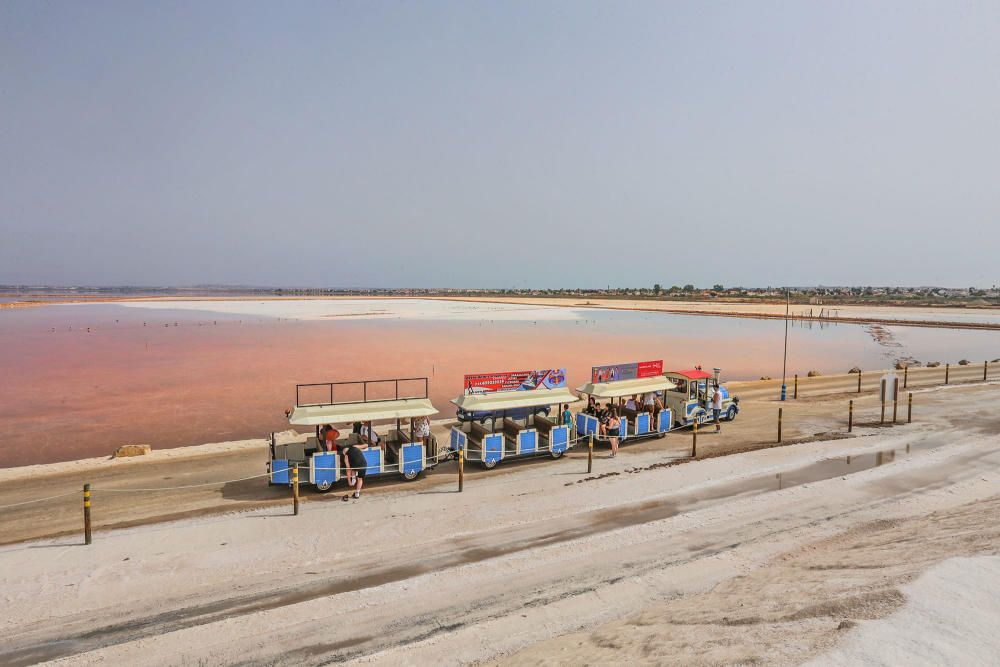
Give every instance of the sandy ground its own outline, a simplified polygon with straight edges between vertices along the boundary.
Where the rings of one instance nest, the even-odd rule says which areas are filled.
[[[8,507],[0,518],[0,544],[80,533],[79,502],[83,483],[93,486],[94,523],[97,528],[116,528],[206,514],[287,505],[290,496],[287,488],[267,486],[264,478],[268,456],[264,438],[156,451],[150,456],[124,459],[97,458],[0,470],[0,508]],[[862,393],[857,395],[857,375],[842,375],[799,379],[799,399],[786,402],[783,407],[783,437],[786,442],[830,437],[846,430],[848,400],[855,400],[856,423],[877,421],[880,415],[876,393],[883,370],[862,374]],[[725,428],[725,438],[715,440],[711,434],[700,437],[698,455],[707,456],[769,446],[775,443],[780,380],[730,383],[729,388],[742,399],[743,410],[737,421]],[[456,463],[448,462],[418,481],[401,486],[395,479],[372,480],[371,493],[392,495],[455,486]],[[635,451],[690,453],[690,432],[680,430],[661,441],[648,441],[628,446]],[[915,369],[909,376],[909,387],[916,391],[914,412],[920,420],[923,399],[919,392],[943,383],[944,369]],[[472,466],[466,471],[472,480],[481,476],[519,474],[522,468],[535,462],[519,462],[486,472]],[[982,379],[982,368],[961,367],[951,369],[951,383],[974,383]],[[436,421],[434,431],[440,442],[447,442],[451,420]],[[337,499],[305,490],[303,501],[325,503]],[[8,506],[49,496],[60,496],[47,502]],[[906,406],[904,397],[898,407],[898,419],[905,420]],[[165,491],[122,493],[122,489],[161,489]],[[566,458],[579,460],[586,454],[573,450]],[[794,383],[789,380],[789,397],[794,396]]]
[[[464,494],[455,493],[453,475],[435,474],[414,485],[385,485],[358,502],[304,502],[300,516],[290,516],[288,504],[97,532],[93,546],[80,546],[78,536],[13,544],[0,548],[0,663],[14,665],[59,659],[60,664],[291,664],[345,661],[372,664],[455,664],[486,662],[542,664],[677,663],[694,664],[852,662],[899,621],[893,614],[927,614],[927,604],[943,614],[963,603],[987,609],[978,620],[996,636],[992,612],[997,593],[974,584],[990,574],[989,565],[945,571],[961,590],[979,590],[979,595],[950,601],[919,591],[952,558],[1000,555],[1000,424],[993,409],[1000,387],[993,383],[917,390],[918,418],[910,425],[877,428],[875,405],[866,397],[853,437],[816,438],[816,432],[844,437],[841,413],[847,393],[803,398],[791,405],[803,443],[722,456],[713,455],[749,447],[772,427],[773,402],[749,398],[745,416],[718,435],[699,436],[700,460],[684,459],[690,437],[679,436],[626,448],[616,460],[600,454],[590,475],[579,457],[511,465],[467,478]],[[917,654],[919,642],[901,642],[897,653],[870,653],[885,660]],[[985,642],[961,653],[964,665],[991,654]],[[959,623],[968,642],[984,627]],[[950,631],[940,623],[926,625],[926,633]]]
[[[595,308],[625,310],[641,310],[698,315],[761,317],[785,317],[785,303],[742,303],[711,301],[668,301],[590,298],[575,299],[536,297],[463,297],[457,300],[470,302],[557,306],[565,308]],[[850,321],[890,322],[895,324],[945,322],[954,324],[985,325],[992,327],[1000,327],[1000,308],[967,308],[888,306],[838,306],[795,304],[789,308],[793,318],[817,318],[824,317]],[[836,312],[832,315],[826,311],[831,308]]]

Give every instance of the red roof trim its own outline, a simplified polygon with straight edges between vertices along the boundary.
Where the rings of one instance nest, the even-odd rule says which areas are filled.
[[[689,379],[708,379],[714,377],[713,375],[702,370],[692,369],[688,370],[672,371],[675,373],[683,376]]]

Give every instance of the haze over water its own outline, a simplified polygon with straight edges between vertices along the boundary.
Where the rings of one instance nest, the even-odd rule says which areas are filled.
[[[566,366],[571,387],[586,383],[591,365],[664,358],[666,369],[721,366],[724,380],[755,379],[763,375],[781,376],[783,321],[690,316],[648,312],[417,300],[356,300],[203,301],[62,305],[0,311],[0,366],[7,381],[0,386],[0,423],[6,436],[0,446],[0,466],[24,465],[110,454],[119,444],[146,443],[162,448],[259,437],[288,428],[282,412],[294,402],[295,383],[427,376],[439,419],[450,416],[465,373]],[[954,362],[963,357],[977,361],[1000,356],[997,332],[889,327],[890,340],[879,343],[863,326],[846,324],[792,324],[789,336],[789,373],[843,373],[852,367],[885,368],[901,357]]]

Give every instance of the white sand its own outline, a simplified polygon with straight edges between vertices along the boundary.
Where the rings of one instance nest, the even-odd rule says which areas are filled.
[[[189,300],[123,301],[119,304],[131,308],[164,309],[179,309],[195,311],[308,320],[339,319],[390,319],[468,321],[510,321],[571,320],[583,318],[576,309],[527,304],[474,303],[458,301],[422,299],[272,299],[268,300]]]
[[[1000,555],[949,559],[932,568],[911,584],[902,588],[908,600],[901,610],[884,619],[861,622],[837,648],[808,663],[811,667],[843,667],[861,665],[893,667],[899,665],[936,667],[942,665],[997,665],[1000,661]]]

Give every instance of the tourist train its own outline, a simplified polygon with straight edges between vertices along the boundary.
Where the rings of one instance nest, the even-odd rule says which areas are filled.
[[[739,401],[722,386],[718,367],[711,374],[699,369],[664,372],[662,360],[592,367],[590,382],[577,388],[577,395],[568,389],[565,368],[465,375],[462,393],[451,401],[456,407],[456,423],[450,428],[447,446],[442,449],[429,427],[429,417],[439,413],[428,398],[429,378],[406,378],[297,385],[295,405],[285,413],[291,427],[311,426],[316,430],[303,441],[280,443],[274,433],[269,440],[268,482],[273,485],[290,485],[297,471],[299,481],[326,493],[348,475],[340,450],[355,444],[364,454],[366,477],[399,476],[408,481],[459,455],[490,470],[505,460],[543,456],[559,459],[575,444],[591,440],[600,444],[615,436],[623,444],[650,438],[661,438],[673,430],[713,420],[712,397],[717,386],[723,398],[720,419],[732,421],[739,412]],[[611,405],[621,420],[616,433],[602,428],[598,410]]]

